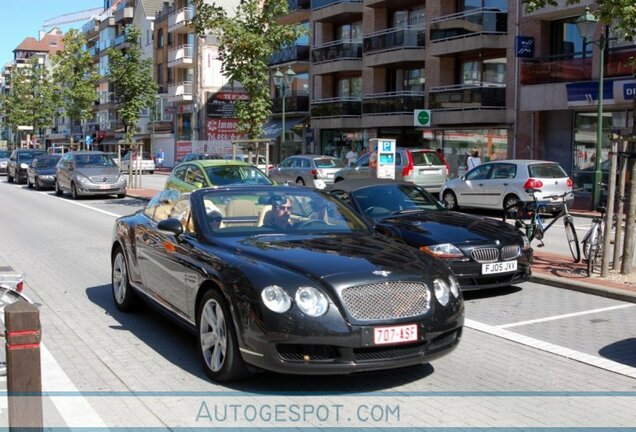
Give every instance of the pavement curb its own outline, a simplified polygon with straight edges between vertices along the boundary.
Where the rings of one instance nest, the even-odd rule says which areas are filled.
[[[531,276],[530,281],[556,287],[595,295],[622,301],[636,303],[636,293],[618,288],[614,288],[595,285],[587,282],[577,281],[576,283],[570,282],[562,277],[556,277],[543,274],[536,274],[536,273]]]

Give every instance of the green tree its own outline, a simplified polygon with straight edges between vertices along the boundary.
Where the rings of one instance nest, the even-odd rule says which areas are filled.
[[[93,119],[92,106],[97,97],[97,87],[99,76],[96,69],[96,65],[90,53],[83,48],[86,43],[84,34],[72,28],[63,38],[65,48],[53,57],[53,74],[56,85],[56,89],[59,100],[60,111],[71,120],[71,126],[77,122],[84,122]],[[71,134],[71,144],[73,141],[73,134]]]
[[[271,102],[269,81],[270,71],[268,61],[275,52],[285,46],[293,43],[304,31],[301,25],[283,25],[277,23],[277,18],[288,13],[287,0],[243,0],[238,7],[235,16],[229,16],[225,10],[215,4],[210,5],[201,0],[196,0],[196,14],[192,22],[198,34],[204,35],[210,32],[218,37],[219,53],[222,63],[222,71],[228,79],[240,82],[249,97],[249,101],[236,103],[236,112],[239,120],[238,131],[246,134],[251,138],[256,138],[263,134],[263,125],[271,115]]]
[[[32,126],[34,134],[47,127],[52,126],[56,112],[57,100],[55,96],[55,87],[52,82],[50,72],[38,57],[33,57],[29,62],[27,67],[17,67],[12,70],[11,79],[11,90],[6,100],[7,124],[15,128],[19,126]]]
[[[109,71],[108,78],[114,85],[115,99],[119,105],[118,110],[125,127],[125,139],[127,143],[132,143],[135,131],[142,110],[153,106],[158,90],[158,86],[152,76],[152,59],[142,59],[142,52],[139,44],[140,34],[139,30],[134,27],[129,27],[126,36],[126,40],[129,44],[129,48],[124,52],[111,47],[108,52],[109,60]]]

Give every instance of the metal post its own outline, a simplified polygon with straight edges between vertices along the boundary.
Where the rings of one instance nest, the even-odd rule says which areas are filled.
[[[619,178],[618,193],[619,199],[616,214],[616,225],[614,245],[614,250],[612,267],[615,271],[620,268],[620,261],[623,250],[622,242],[623,230],[623,224],[625,204],[626,174],[627,176],[628,159],[622,156],[619,161],[620,168],[619,173]],[[624,155],[628,151],[629,145],[629,141],[625,140],[622,143],[621,151]]]
[[[286,85],[284,79],[281,83],[282,101],[282,119],[281,142],[281,153],[285,153],[284,154],[283,158],[288,156],[285,149],[286,145],[285,134],[285,115],[286,115],[285,111],[286,105],[285,107]]]
[[[605,45],[606,41],[603,33],[599,38],[600,58],[599,64],[600,64],[598,87],[597,120],[597,131],[595,155],[594,172],[593,197],[593,209],[596,209],[600,202],[600,196],[602,176],[600,165],[601,163],[601,155],[603,135],[603,107],[604,61]]]

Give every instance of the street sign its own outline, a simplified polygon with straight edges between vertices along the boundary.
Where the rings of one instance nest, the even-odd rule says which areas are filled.
[[[414,112],[414,126],[419,127],[431,127],[431,110],[423,109],[419,110],[415,109]]]
[[[93,138],[92,135],[87,135],[85,138],[85,143],[86,147],[90,147],[91,146],[93,142]]]

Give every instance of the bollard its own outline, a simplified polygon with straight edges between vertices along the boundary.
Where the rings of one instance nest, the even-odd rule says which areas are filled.
[[[43,429],[43,416],[41,392],[42,391],[41,378],[40,347],[41,333],[40,328],[39,311],[36,306],[23,301],[19,301],[5,307],[7,378],[9,420],[9,428],[14,429],[20,428],[37,429]]]

